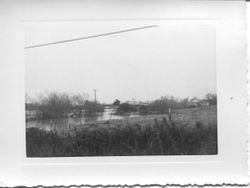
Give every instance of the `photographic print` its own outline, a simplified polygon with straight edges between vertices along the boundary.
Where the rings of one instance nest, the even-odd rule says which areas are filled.
[[[26,151],[27,157],[69,157],[100,156],[141,156],[164,155],[214,155],[218,154],[217,131],[217,111],[215,33],[215,27],[207,25],[175,25],[157,21],[128,22],[96,21],[77,27],[31,27],[26,29],[26,44],[25,48],[26,66],[26,97],[25,101],[26,125]]]

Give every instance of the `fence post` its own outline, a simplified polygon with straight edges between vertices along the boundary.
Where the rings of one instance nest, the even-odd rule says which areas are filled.
[[[171,110],[170,106],[168,111],[169,121],[172,122]]]

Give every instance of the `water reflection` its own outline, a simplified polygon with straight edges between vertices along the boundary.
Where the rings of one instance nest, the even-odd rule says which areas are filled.
[[[77,126],[86,124],[87,123],[92,123],[98,121],[105,121],[115,119],[121,119],[125,118],[125,116],[119,115],[115,115],[113,109],[107,109],[109,108],[105,109],[103,113],[96,113],[91,115],[87,115],[79,117],[71,117],[54,119],[38,120],[27,121],[26,124],[26,126],[27,128],[34,127],[48,131],[57,131],[61,132],[62,131],[66,131],[72,129]],[[131,115],[134,116],[136,115]]]

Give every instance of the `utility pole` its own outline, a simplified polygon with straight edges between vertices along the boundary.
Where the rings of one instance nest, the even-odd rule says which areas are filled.
[[[94,98],[95,104],[97,101],[96,94],[98,90],[96,89],[94,89]]]

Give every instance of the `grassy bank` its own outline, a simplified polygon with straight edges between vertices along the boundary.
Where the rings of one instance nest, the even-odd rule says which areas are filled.
[[[106,126],[84,127],[72,134],[59,135],[57,132],[48,132],[35,128],[26,129],[27,157],[56,157],[79,156],[124,156],[147,155],[194,155],[217,154],[217,123],[204,126],[203,122],[196,121],[194,127],[186,126],[178,126],[178,122],[170,122],[163,118],[164,119],[158,120],[156,119],[152,122],[144,124],[127,122],[125,127],[120,125],[108,127]]]

